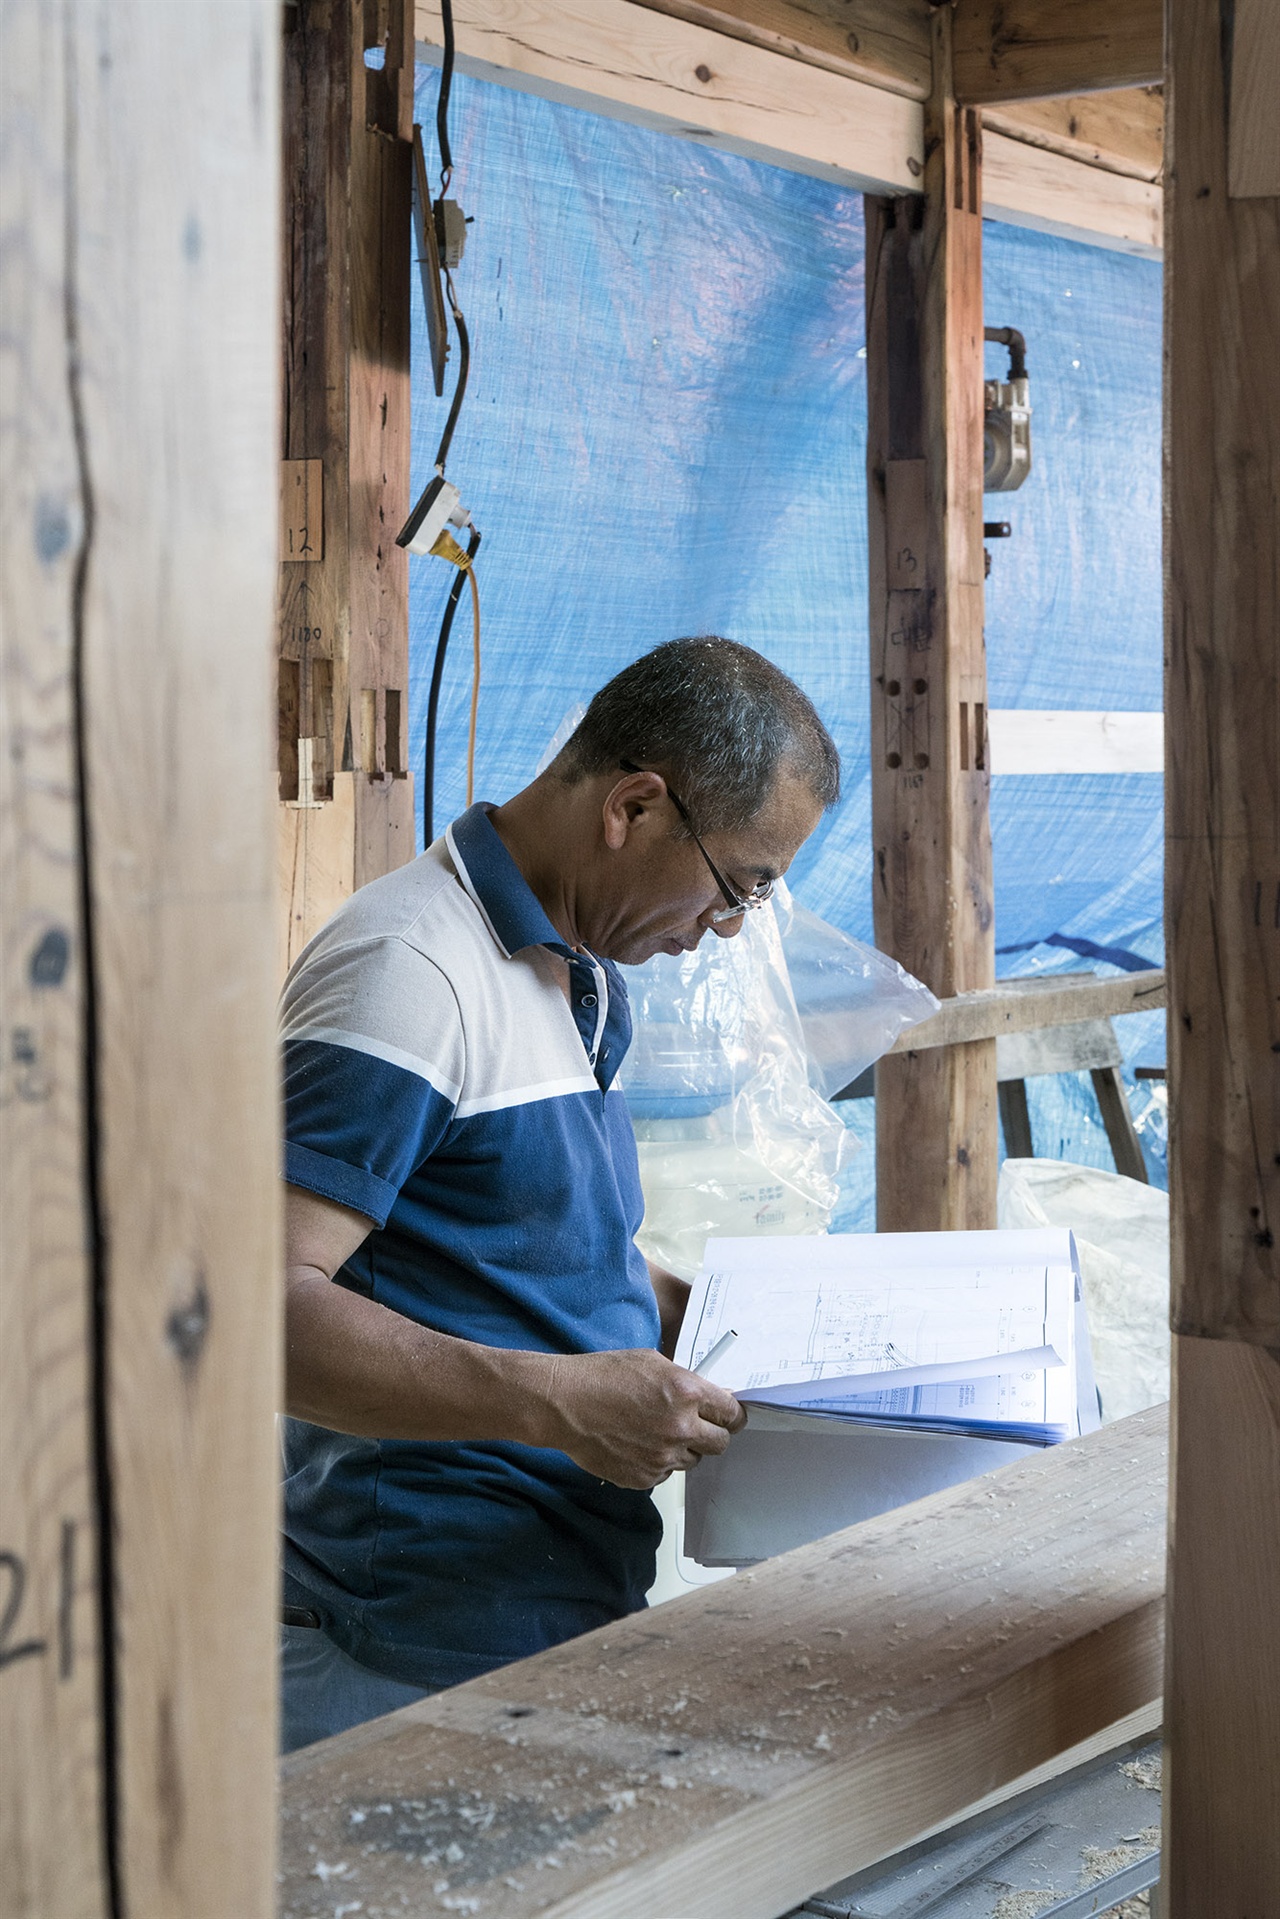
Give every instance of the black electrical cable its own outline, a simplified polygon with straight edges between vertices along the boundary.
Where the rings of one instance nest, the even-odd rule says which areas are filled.
[[[436,647],[429,697],[425,739],[423,783],[423,813],[424,845],[431,845],[433,838],[435,755],[438,709],[446,655],[455,612],[466,583],[466,572],[459,567],[447,598]],[[469,561],[474,561],[482,537],[478,529],[472,527],[466,552]]]
[[[459,363],[458,376],[450,409],[438,449],[435,464],[437,472],[443,473],[446,461],[466,390],[470,363],[470,347],[468,330],[455,293],[451,275],[446,269],[444,276],[451,309],[459,341]]]
[[[436,119],[437,136],[441,163],[441,198],[445,194],[453,168],[453,163],[448,132],[448,112],[455,57],[455,42],[451,0],[441,0],[443,39],[443,55],[441,81],[437,102]]]

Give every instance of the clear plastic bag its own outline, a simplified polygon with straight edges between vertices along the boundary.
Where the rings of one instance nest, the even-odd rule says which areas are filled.
[[[854,1143],[823,1094],[840,1089],[889,1046],[902,1029],[937,1009],[934,997],[893,963],[794,905],[781,885],[774,905],[748,915],[740,933],[729,941],[708,936],[696,951],[679,959],[659,957],[628,973],[635,1033],[623,1077],[637,1138],[647,1215],[638,1242],[646,1255],[688,1278],[698,1272],[708,1235],[824,1232],[839,1198],[838,1170]],[[797,963],[807,989],[808,1022],[797,1004],[789,964],[798,919]],[[810,1029],[821,1052],[812,1062],[806,1041]]]
[[[825,1099],[832,1099],[889,1050],[903,1032],[934,1014],[940,1005],[933,993],[889,956],[848,935],[795,902],[789,902],[789,915],[783,919],[783,948],[809,1058],[810,1082]]]

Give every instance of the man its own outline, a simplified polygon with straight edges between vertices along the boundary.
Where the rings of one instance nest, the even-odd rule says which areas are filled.
[[[617,1078],[631,1030],[619,965],[694,949],[707,931],[732,938],[839,794],[839,756],[811,704],[790,680],[749,648],[714,638],[671,642],[633,663],[602,689],[553,765],[503,807],[473,806],[417,861],[359,891],[305,949],[284,991],[287,1215],[285,1746],[294,1747],[624,1615],[644,1604],[661,1527],[648,1490],[724,1447],[746,1417],[731,1394],[671,1363],[688,1289],[671,1274],[649,1269],[633,1243],[643,1212],[633,1135]]]

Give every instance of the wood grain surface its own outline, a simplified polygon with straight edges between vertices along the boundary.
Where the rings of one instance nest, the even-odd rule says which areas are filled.
[[[1170,207],[1166,275],[1166,916],[1169,982],[1170,1192],[1175,1384],[1165,1906],[1170,1919],[1246,1919],[1280,1910],[1280,1612],[1280,1362],[1280,1015],[1280,533],[1273,476],[1280,439],[1280,374],[1273,343],[1280,288],[1280,198],[1231,198],[1225,37],[1217,0],[1175,0],[1169,11]]]
[[[917,183],[921,135],[920,101],[825,66],[804,66],[769,45],[732,36],[627,0],[456,0],[454,11],[459,67],[477,76],[823,178],[878,191],[911,191]],[[441,37],[439,8],[431,0],[418,0],[416,33],[422,50],[437,58]]]
[[[811,64],[853,75],[920,101],[928,95],[931,77],[929,0],[639,0],[639,4]]]
[[[957,0],[955,23],[955,82],[958,99],[980,105],[1150,85],[1164,79],[1162,0],[1014,0]]]
[[[264,1919],[272,1907],[278,1236],[270,757],[270,635],[278,509],[275,436],[278,221],[277,19],[261,0],[69,4],[5,6],[3,17],[3,593],[0,1103],[4,1265],[0,1349],[0,1719],[6,1746],[0,1905],[5,1918]]]
[[[408,556],[394,541],[411,505],[409,322],[413,298],[410,210],[413,56],[412,0],[325,0],[325,4],[286,10],[283,46],[285,213],[281,451],[284,463],[320,461],[323,466],[323,543],[313,559],[301,565],[282,554],[279,584],[279,870],[283,888],[280,973],[352,889],[414,856],[414,783],[406,734],[408,674]],[[300,790],[297,739],[310,737],[315,775],[311,793]],[[366,46],[385,48],[382,68],[365,66]],[[440,594],[447,590],[448,572],[441,562]]]
[[[945,1001],[937,1014],[901,1035],[891,1050],[896,1053],[968,1043],[978,1040],[1161,1008],[1166,1004],[1165,973],[1158,969],[1104,978],[1046,977],[1009,981]]]
[[[85,1056],[89,1008],[83,914],[77,684],[80,592],[91,533],[85,473],[77,440],[77,369],[67,315],[76,284],[67,259],[67,231],[75,209],[77,51],[62,34],[48,32],[47,8],[30,0],[0,9],[0,421],[0,1098],[0,1734],[6,1758],[0,1801],[0,1913],[7,1919],[106,1919],[110,1897],[102,1845],[107,1796],[102,1696],[94,1317],[95,1257],[85,1108]]]
[[[994,984],[994,953],[983,621],[983,347],[981,133],[976,112],[957,109],[949,93],[951,15],[943,8],[934,17],[936,88],[926,111],[926,158],[922,200],[867,199],[868,496],[870,593],[873,892],[877,943],[945,999]],[[964,1229],[994,1226],[997,1162],[995,1044],[978,1038],[962,1047],[912,1052],[881,1061],[877,1074],[877,1219],[880,1230]]]
[[[343,1905],[369,1919],[410,1911],[484,1913],[494,1919],[773,1919],[803,1898],[1158,1697],[1161,1677],[1165,1470],[1164,1413],[1159,1409],[865,1524],[293,1755],[284,1764],[282,1919],[326,1919]]]

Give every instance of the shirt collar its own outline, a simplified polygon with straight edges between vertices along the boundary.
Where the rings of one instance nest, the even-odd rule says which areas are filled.
[[[491,822],[487,805],[478,802],[466,811],[445,831],[446,844],[462,885],[480,911],[494,939],[508,959],[528,946],[543,945],[569,957],[572,951],[556,930]]]

